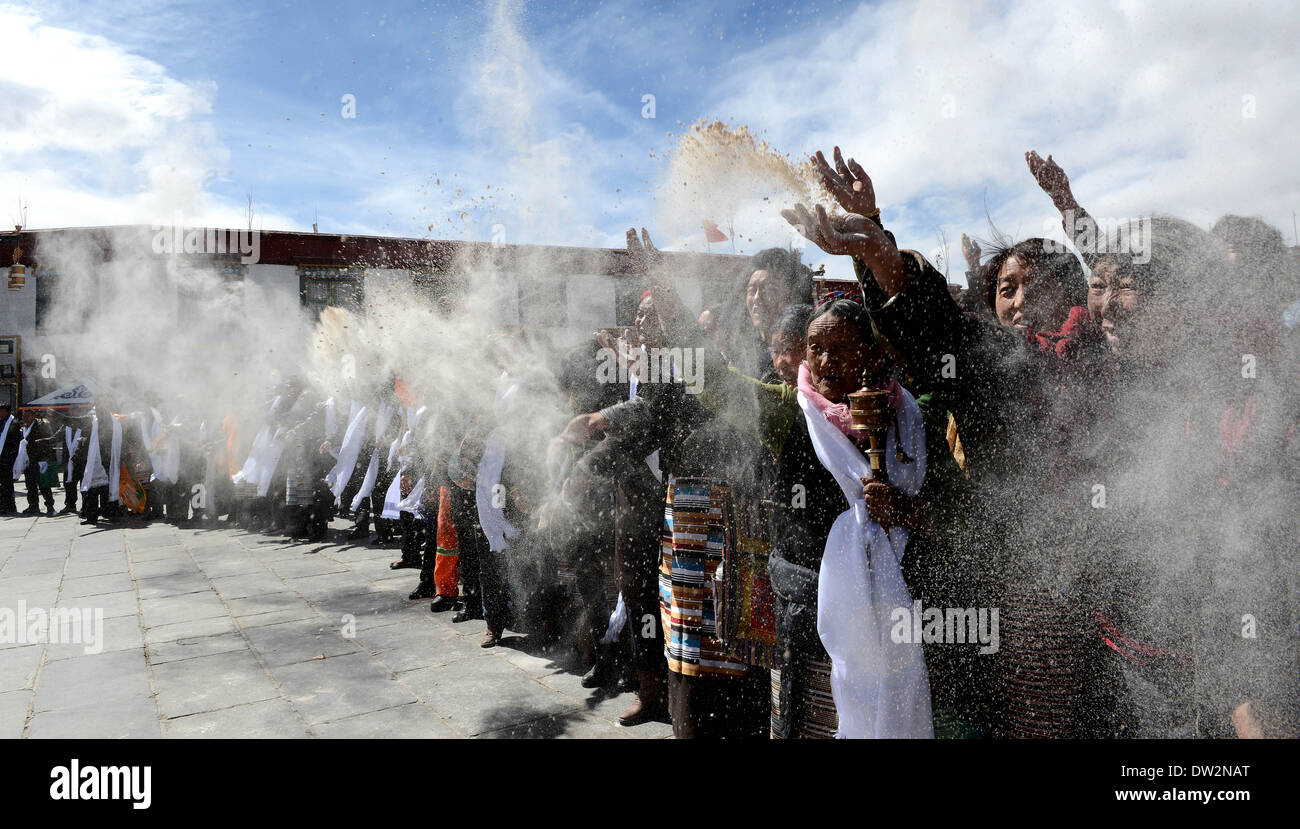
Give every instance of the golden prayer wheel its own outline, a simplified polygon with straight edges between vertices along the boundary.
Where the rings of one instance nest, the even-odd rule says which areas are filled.
[[[873,479],[888,483],[888,474],[885,462],[886,437],[893,419],[893,410],[889,404],[889,391],[879,391],[864,387],[848,396],[852,430],[859,436],[867,439],[868,446],[866,453],[871,466]]]

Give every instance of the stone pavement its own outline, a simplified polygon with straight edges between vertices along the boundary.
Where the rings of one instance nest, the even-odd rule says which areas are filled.
[[[451,613],[431,614],[428,601],[406,601],[418,578],[415,570],[389,570],[396,550],[340,543],[298,544],[235,530],[180,529],[160,523],[83,526],[75,516],[0,519],[0,613],[30,609],[87,608],[103,610],[103,650],[89,655],[81,643],[26,643],[27,634],[0,634],[0,737],[68,738],[179,737],[487,737],[664,738],[672,735],[665,721],[623,729],[616,720],[633,695],[582,689],[573,649],[559,644],[549,650],[511,631],[497,648],[482,650],[483,621],[451,624]],[[341,538],[344,522],[336,520],[329,541]],[[346,617],[355,618],[354,636],[346,636]]]

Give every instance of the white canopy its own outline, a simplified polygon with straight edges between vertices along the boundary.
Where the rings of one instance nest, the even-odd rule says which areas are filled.
[[[23,404],[22,408],[46,408],[65,409],[77,406],[86,406],[94,404],[96,394],[102,393],[111,394],[111,390],[91,378],[82,378],[67,386],[63,387],[41,397]]]

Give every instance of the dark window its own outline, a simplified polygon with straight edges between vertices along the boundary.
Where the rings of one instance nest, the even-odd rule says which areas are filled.
[[[425,271],[413,271],[411,275],[413,292],[423,302],[430,306],[441,307],[447,300],[463,293],[464,287],[464,279],[455,274],[445,272]]]
[[[51,333],[50,328],[51,319],[58,278],[54,272],[36,268],[34,273],[36,294],[35,307],[35,333],[39,335]]]
[[[30,278],[34,278],[36,287],[35,334],[85,333],[92,315],[102,304],[99,295],[99,273],[88,274],[78,279],[68,279],[52,269],[37,267],[29,270]]]
[[[363,296],[363,271],[359,268],[327,266],[299,266],[300,294],[304,305],[318,314],[326,306],[342,307],[355,312],[361,311]]]

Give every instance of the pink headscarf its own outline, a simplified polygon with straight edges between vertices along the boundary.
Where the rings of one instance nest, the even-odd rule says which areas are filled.
[[[852,421],[848,405],[844,403],[832,403],[816,390],[812,381],[810,371],[806,363],[800,363],[797,389],[806,396],[813,406],[825,416],[828,421],[848,437],[853,438]],[[896,411],[900,405],[902,389],[895,379],[890,378],[885,387],[889,394],[889,403]]]

